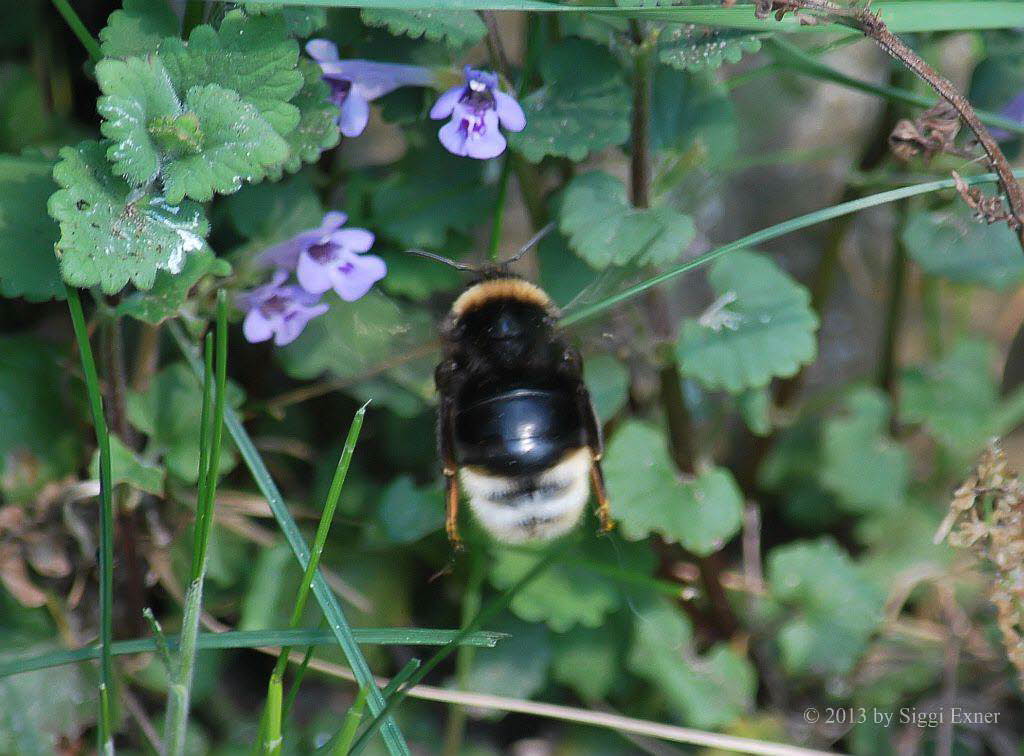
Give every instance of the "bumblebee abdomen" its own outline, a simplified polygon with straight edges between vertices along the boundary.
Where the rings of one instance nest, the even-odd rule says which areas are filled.
[[[470,395],[457,405],[454,421],[456,458],[459,464],[475,466],[501,475],[527,475],[536,474],[554,465],[570,450],[584,445],[584,427],[575,398],[567,388],[539,388],[519,386]]]

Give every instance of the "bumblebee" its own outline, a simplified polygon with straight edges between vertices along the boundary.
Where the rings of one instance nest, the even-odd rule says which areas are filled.
[[[601,429],[583,378],[583,364],[578,351],[564,340],[557,328],[559,311],[543,289],[508,271],[509,264],[521,256],[522,252],[507,263],[480,271],[445,260],[462,270],[473,270],[476,276],[456,300],[441,327],[443,357],[434,374],[439,397],[437,440],[446,483],[446,530],[453,547],[461,548],[457,519],[463,490],[476,520],[496,539],[508,543],[551,540],[576,526],[594,488],[601,529],[612,528],[601,464],[603,445]]]

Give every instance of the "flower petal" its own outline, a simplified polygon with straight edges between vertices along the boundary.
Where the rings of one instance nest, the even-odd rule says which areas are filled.
[[[336,44],[326,39],[310,39],[306,45],[306,51],[313,59],[319,63],[332,62],[337,62],[339,58],[338,50]]]
[[[464,91],[464,87],[460,85],[452,88],[442,94],[432,107],[429,115],[431,119],[438,120],[451,116],[459,99]]]
[[[346,222],[348,217],[346,213],[339,211],[332,210],[327,212],[324,216],[318,231],[326,234],[334,231],[341,227]]]
[[[331,241],[348,251],[352,252],[361,253],[365,252],[373,246],[375,239],[375,235],[371,232],[367,230],[358,228],[349,228],[334,232],[331,236]]]
[[[274,332],[274,324],[260,312],[259,308],[254,308],[248,312],[243,322],[243,334],[247,341],[251,343],[258,343],[270,339]]]
[[[495,91],[494,93],[497,115],[502,125],[507,129],[511,131],[517,132],[525,128],[526,122],[525,114],[518,102],[511,96],[503,92]]]
[[[313,294],[321,294],[331,288],[332,284],[330,273],[330,266],[323,265],[315,261],[305,250],[299,257],[296,274],[298,280],[303,289]]]
[[[490,159],[502,154],[508,142],[496,127],[468,139],[466,143],[466,156],[477,159]]]
[[[338,122],[341,133],[347,137],[355,137],[360,135],[365,129],[368,123],[370,113],[369,102],[353,90],[349,94],[345,101],[341,106]]]
[[[309,321],[327,311],[329,305],[321,304],[311,307],[298,306],[293,310],[285,314],[276,333],[275,342],[276,346],[284,346],[294,341],[302,332]]]
[[[333,266],[330,273],[334,289],[342,300],[349,302],[357,300],[366,294],[375,282],[383,278],[387,272],[386,262],[376,255],[347,255],[343,259],[348,269],[344,270],[338,265]]]

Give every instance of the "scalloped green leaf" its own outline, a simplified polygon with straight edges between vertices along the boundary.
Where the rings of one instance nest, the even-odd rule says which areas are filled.
[[[214,193],[229,194],[241,188],[243,182],[259,181],[288,158],[289,148],[284,139],[263,119],[255,108],[240,99],[236,93],[215,84],[189,89],[185,99],[183,117],[195,117],[198,130],[196,146],[169,159],[162,169],[165,191],[169,201],[176,204],[186,197],[200,201],[210,200]]]
[[[725,643],[714,646],[703,656],[698,655],[693,647],[693,630],[689,618],[664,599],[646,604],[636,612],[635,634],[627,665],[635,673],[651,682],[663,695],[670,710],[688,724],[699,728],[717,728],[727,725],[749,711],[753,705],[756,688],[756,677],[752,664]]]
[[[823,437],[823,463],[820,474],[823,486],[837,495],[845,509],[857,513],[894,510],[903,504],[910,479],[910,458],[907,450],[888,436],[890,409],[887,397],[875,388],[862,388],[853,392],[845,402],[846,414],[825,421]]]
[[[444,42],[451,47],[458,49],[480,41],[486,34],[486,27],[476,12],[469,10],[419,10],[373,9],[366,8],[361,11],[361,16],[364,23],[371,26],[385,27],[393,34]]]
[[[866,648],[869,637],[882,620],[884,596],[830,537],[812,541],[798,542],[774,548],[767,561],[767,580],[773,598],[793,608],[794,614],[782,627],[778,637],[783,665],[792,673],[809,672],[825,675],[846,675]]]
[[[62,188],[50,197],[47,211],[60,223],[60,238],[56,246],[62,277],[71,285],[82,287],[100,286],[105,293],[114,294],[130,282],[143,290],[151,288],[159,271],[181,272],[188,255],[204,248],[209,227],[201,206],[187,201],[172,207],[163,197],[147,194],[136,197],[126,182],[112,174],[106,158],[106,145],[92,140],[62,148],[52,176]]]
[[[701,472],[696,476],[684,478],[676,471],[667,451],[664,435],[654,426],[644,422],[632,420],[622,424],[608,444],[603,464],[613,516],[626,539],[637,540],[656,532],[667,540],[678,542],[695,554],[705,556],[718,550],[739,531],[742,521],[743,497],[729,470],[715,467]]]
[[[164,38],[178,36],[180,28],[180,24],[169,3],[151,0],[124,0],[122,9],[114,11],[109,17],[107,26],[99,32],[101,47],[104,56],[110,58],[140,56],[156,51]]]
[[[990,343],[976,339],[965,339],[955,344],[946,356],[938,362],[909,369],[904,373],[900,389],[899,409],[902,422],[922,424],[930,435],[946,448],[963,457],[972,456],[980,451],[990,437],[1003,435],[1021,421],[1024,410],[1020,391],[1005,401],[1000,399],[998,389],[990,368],[994,350]]]
[[[987,224],[973,219],[971,210],[962,201],[958,200],[943,209],[934,211],[919,211],[911,214],[902,233],[902,239],[910,255],[927,273],[959,283],[979,284],[998,290],[1003,290],[1024,280],[1024,258],[1017,238],[1004,223]]]
[[[811,309],[809,292],[768,258],[753,252],[733,251],[714,263],[709,274],[709,280],[717,299],[699,319],[685,319],[675,348],[684,375],[695,378],[707,387],[737,393],[745,389],[765,386],[772,378],[792,376],[804,365],[815,360],[818,319]]]
[[[668,207],[634,209],[627,200],[625,187],[618,179],[604,172],[590,172],[575,177],[563,193],[559,221],[560,229],[566,234],[574,251],[592,267],[599,270],[615,265],[663,264],[677,259],[688,246],[694,235],[694,226],[691,218]]]
[[[174,38],[164,39],[159,53],[176,87],[179,97],[186,98],[191,88],[215,85],[236,92],[241,99],[255,107],[259,113],[281,136],[296,128],[300,121],[300,109],[290,102],[303,86],[303,74],[298,70],[299,44],[289,36],[285,18],[278,13],[250,17],[240,10],[233,10],[226,14],[218,30],[206,25],[195,27],[187,42]]]
[[[113,142],[107,153],[115,171],[135,185],[142,185],[154,180],[160,171],[162,147],[155,141],[162,128],[169,129],[174,119],[181,115],[181,106],[166,68],[156,56],[144,58],[135,57],[125,60],[105,59],[96,64],[96,78],[103,95],[98,99],[97,110],[104,119],[101,128],[102,134]],[[177,144],[192,146],[194,142],[183,142],[179,138]],[[175,136],[174,131],[162,137],[166,140]]]
[[[585,379],[596,414],[602,422],[607,422],[623,407],[628,399],[629,372],[623,362],[610,355],[600,354],[586,360],[585,367]]]
[[[531,162],[539,162],[546,156],[566,157],[577,162],[583,160],[590,151],[624,143],[629,138],[632,103],[631,94],[616,60],[606,48],[589,41],[576,38],[567,38],[547,52],[540,65],[544,86],[520,100],[526,116],[526,128],[520,132],[507,134],[510,146]]]
[[[659,62],[680,70],[693,72],[706,69],[715,69],[726,63],[737,63],[744,55],[758,52],[761,47],[760,35],[737,30],[704,27],[689,24],[665,26],[658,35],[657,50]]]
[[[35,158],[0,155],[0,295],[11,298],[21,297],[34,302],[65,298],[64,290],[54,246],[59,236],[59,228],[46,211],[48,198],[58,188],[51,176],[53,161]]]
[[[231,273],[231,265],[225,260],[215,257],[210,249],[207,247],[187,256],[183,269],[175,274],[165,271],[159,271],[151,289],[146,292],[134,292],[122,298],[115,308],[118,314],[129,316],[150,324],[156,325],[180,313],[192,288],[206,275],[225,276]]]
[[[162,368],[152,379],[148,388],[143,392],[130,391],[127,398],[127,410],[129,419],[134,426],[149,436],[153,450],[161,453],[168,472],[188,483],[197,482],[200,445],[200,418],[202,402],[202,389],[196,377],[185,363],[177,362]],[[219,473],[224,474],[231,470],[237,462],[235,448],[229,437],[224,437]],[[244,391],[229,379],[226,394],[227,404],[233,408],[239,407],[244,399]]]
[[[139,490],[158,496],[163,496],[165,470],[159,466],[144,461],[117,436],[110,434],[112,479],[114,484],[125,483]],[[95,479],[99,477],[99,450],[94,453],[89,468],[89,475]]]
[[[323,7],[299,6],[286,6],[282,4],[258,2],[248,2],[243,5],[248,16],[267,15],[279,13],[283,16],[289,35],[299,39],[307,38],[327,25],[327,9]]]
[[[602,700],[613,687],[621,666],[621,652],[622,640],[606,624],[599,628],[575,627],[571,633],[564,633],[553,636],[554,658],[551,671],[553,679],[576,690],[585,701]]]

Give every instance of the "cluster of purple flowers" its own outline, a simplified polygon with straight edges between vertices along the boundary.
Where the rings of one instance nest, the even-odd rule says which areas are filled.
[[[270,282],[240,295],[236,304],[246,313],[243,323],[243,332],[247,340],[254,343],[273,339],[276,345],[283,346],[295,340],[310,320],[328,311],[328,305],[321,301],[321,295],[333,288],[341,299],[351,302],[363,297],[376,282],[386,275],[386,264],[379,256],[366,254],[374,242],[374,235],[365,229],[342,228],[348,217],[343,213],[332,211],[325,215],[320,227],[301,232],[285,242],[265,250],[259,258],[260,265],[275,269]],[[298,284],[287,282],[294,271]]]
[[[342,228],[348,216],[339,212],[327,212],[320,227],[299,233],[285,242],[264,251],[257,262],[274,271],[268,283],[238,295],[237,306],[244,311],[243,334],[252,343],[271,340],[280,347],[295,341],[310,321],[329,310],[320,298],[332,288],[343,301],[352,302],[364,296],[387,272],[385,261],[368,253],[374,242],[374,234],[364,229]],[[463,83],[444,92],[429,113],[434,120],[447,120],[438,133],[441,144],[455,155],[486,160],[501,155],[508,143],[498,127],[520,132],[527,123],[522,109],[514,98],[500,90],[497,75],[465,66]],[[426,67],[361,60],[341,60],[335,43],[316,38],[307,43],[306,50],[319,65],[330,88],[330,100],[339,107],[338,127],[347,138],[360,135],[368,124],[370,102],[402,86],[433,86],[434,74]],[[296,282],[289,281],[294,272]]]
[[[524,112],[516,100],[507,93],[500,91],[498,78],[495,74],[465,66],[463,83],[444,92],[430,111],[430,118],[437,120],[451,119],[439,130],[438,136],[443,146],[453,154],[479,159],[488,159],[500,155],[506,147],[506,140],[499,129],[499,125],[510,131],[520,131],[527,125]],[[336,45],[328,40],[314,39],[307,43],[306,50],[321,68],[324,80],[331,86],[331,100],[341,109],[338,124],[343,135],[350,137],[358,136],[367,127],[370,102],[402,86],[432,86],[434,74],[426,67],[361,60],[340,60]]]

